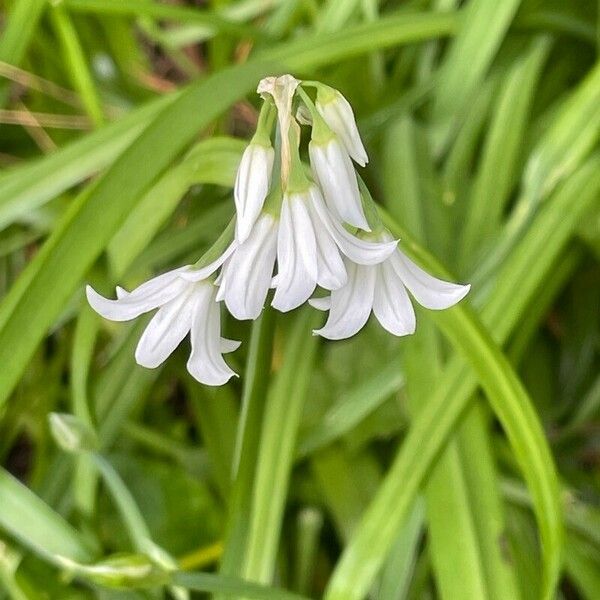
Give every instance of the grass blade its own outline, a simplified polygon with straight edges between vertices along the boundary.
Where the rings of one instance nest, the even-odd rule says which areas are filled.
[[[56,556],[63,556],[72,560],[86,562],[91,560],[97,550],[90,548],[84,538],[46,504],[24,485],[6,471],[0,468],[0,502],[2,506],[0,513],[0,527],[25,545],[31,548],[53,562],[58,562]]]

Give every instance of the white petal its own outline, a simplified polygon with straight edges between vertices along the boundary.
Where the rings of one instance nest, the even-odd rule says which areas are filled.
[[[86,286],[86,296],[91,307],[98,313],[105,318],[116,321],[125,321],[133,319],[144,313],[148,312],[170,301],[190,285],[181,279],[180,275],[190,269],[188,265],[160,275],[144,283],[129,293],[118,292],[118,299],[113,301],[98,294],[90,285]]]
[[[289,311],[303,304],[315,290],[318,274],[317,255],[315,235],[304,194],[292,194],[285,197],[282,204],[281,217],[277,243],[277,253],[278,271],[277,286],[272,304],[274,308],[283,312]]]
[[[185,293],[181,294],[160,308],[148,325],[142,335],[137,346],[135,354],[136,362],[142,366],[149,368],[155,368],[162,364],[177,347],[190,330],[193,316],[197,302],[196,301],[197,291],[192,288]]]
[[[270,187],[274,156],[273,148],[251,143],[247,147],[244,152],[237,173],[234,189],[234,195],[237,215],[236,224],[236,238],[239,243],[245,241],[250,234],[251,229],[260,214]]]
[[[203,267],[198,268],[191,266],[185,271],[181,272],[179,276],[187,281],[198,282],[207,278],[215,272],[220,267],[225,263],[234,252],[238,246],[237,242],[234,240],[218,258],[211,263]]]
[[[409,296],[400,278],[395,271],[390,261],[386,261],[377,267],[377,278],[374,295],[373,312],[380,323],[386,330],[395,335],[400,336],[414,333],[416,325],[415,313]]]
[[[237,319],[256,319],[262,311],[270,285],[276,256],[277,232],[277,221],[271,216],[265,213],[256,222],[248,238],[237,250],[223,268],[221,281],[217,299],[224,300],[230,313]]]
[[[313,298],[308,300],[309,304],[314,308],[318,310],[325,311],[329,311],[331,306],[331,296],[323,296],[325,297]]]
[[[338,289],[346,283],[347,279],[346,270],[338,248],[333,237],[321,219],[311,199],[308,205],[310,215],[315,235],[317,256],[317,283],[322,287],[329,290]]]
[[[241,341],[226,339],[228,338],[221,338],[220,343],[220,352],[223,354],[231,353],[238,349],[241,345]]]
[[[350,224],[366,231],[370,231],[362,206],[356,175],[351,161],[346,151],[337,139],[333,138],[325,144],[316,144],[312,140],[309,144],[309,153],[312,170],[323,192],[324,197],[329,209],[341,219]]]
[[[445,309],[459,302],[470,291],[470,285],[463,285],[447,282],[431,276],[398,250],[391,258],[394,269],[410,292],[419,303],[426,308],[437,310]]]
[[[314,333],[333,340],[343,339],[353,336],[365,325],[369,317],[373,304],[374,290],[376,278],[376,268],[357,265],[347,261],[348,283],[342,288],[331,292],[331,306],[328,319],[323,328],[314,331]]]
[[[364,265],[373,265],[381,263],[389,257],[394,251],[398,241],[385,239],[381,241],[367,241],[359,238],[349,233],[328,211],[317,188],[313,186],[311,190],[313,205],[321,220],[334,239],[336,243],[344,255],[354,262]]]
[[[324,103],[319,102],[318,97],[316,104],[317,109],[328,125],[340,138],[350,156],[361,166],[365,166],[368,161],[368,157],[359,133],[352,108],[350,104],[342,94],[336,90],[334,99]]]
[[[191,341],[192,351],[187,364],[188,371],[196,380],[203,384],[216,386],[225,384],[235,373],[225,362],[221,353],[222,338],[220,336],[220,305],[215,300],[215,290],[209,288],[197,301],[191,328]]]

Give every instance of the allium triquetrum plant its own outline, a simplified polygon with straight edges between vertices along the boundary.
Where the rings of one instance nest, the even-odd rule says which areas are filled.
[[[427,598],[479,600],[596,599],[600,589],[600,496],[597,435],[600,410],[600,154],[599,3],[534,0],[319,1],[9,0],[0,11],[0,600],[162,598],[385,600]]]

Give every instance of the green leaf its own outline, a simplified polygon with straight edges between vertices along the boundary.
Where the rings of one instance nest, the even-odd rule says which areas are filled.
[[[18,0],[12,4],[12,9],[4,26],[0,40],[0,60],[13,65],[18,65],[22,62],[46,5],[46,0]],[[0,85],[0,106],[4,105],[8,96],[8,85],[3,81]]]
[[[311,428],[303,433],[300,439],[297,450],[297,458],[305,457],[342,436],[353,428],[370,414],[403,385],[404,377],[398,365],[389,362],[379,371],[341,395],[339,399],[330,407],[322,418]]]
[[[516,169],[522,148],[524,134],[529,117],[530,108],[542,68],[550,49],[550,42],[546,37],[532,41],[529,51],[514,61],[502,83],[483,150],[481,161],[465,211],[465,219],[460,240],[460,257],[462,265],[466,265],[477,253],[478,244],[485,240],[499,226],[503,212],[516,178]]]
[[[155,2],[146,2],[142,0],[63,0],[66,7],[73,11],[88,13],[95,13],[107,15],[128,15],[136,17],[147,17],[206,25],[213,31],[253,38],[265,36],[253,27],[226,19],[215,12],[189,7],[172,5]]]
[[[472,94],[485,75],[497,51],[520,4],[520,0],[506,0],[500,3],[493,0],[470,0],[462,10],[459,29],[444,59],[438,78],[433,113],[433,120],[443,120],[461,111],[468,102]]]
[[[123,275],[132,262],[149,243],[156,233],[174,211],[182,197],[191,185],[207,183],[229,187],[233,186],[236,171],[245,145],[244,141],[231,138],[218,137],[200,141],[180,163],[165,173],[161,178],[142,198],[135,206],[120,229],[110,242],[107,251],[112,270],[116,276]]]
[[[30,211],[42,205],[66,190],[109,165],[136,137],[153,117],[175,99],[176,93],[151,101],[114,122],[80,139],[65,146],[53,153],[7,172],[3,177],[0,189],[0,227],[4,227],[25,215]]]
[[[70,17],[63,5],[59,4],[50,8],[50,18],[60,42],[63,57],[70,73],[74,88],[79,92],[85,109],[95,126],[100,126],[104,121],[103,108],[92,75],[90,71],[76,30]]]
[[[55,512],[29,489],[6,471],[0,468],[0,503],[2,507],[0,511],[0,527],[23,544],[45,557],[52,562],[59,563],[58,557],[65,557],[78,562],[86,562],[92,559],[97,551],[89,545],[79,533],[59,515]]]
[[[172,580],[175,584],[193,591],[214,593],[229,596],[235,596],[258,600],[309,600],[309,598],[280,589],[261,585],[229,576],[211,574],[209,573],[190,573],[178,572],[173,574]]]
[[[439,458],[429,477],[425,491],[427,514],[429,549],[437,590],[443,599],[491,598],[511,600],[518,597],[514,577],[508,562],[502,555],[499,541],[503,532],[504,523],[495,465],[490,449],[487,421],[476,405],[469,409]],[[429,401],[432,381],[440,375],[443,354],[439,336],[432,322],[420,322],[416,333],[405,341],[403,354],[406,377],[406,388],[409,408],[414,418]],[[471,111],[470,118],[462,128],[446,163],[446,172],[456,171],[457,175],[447,178],[455,186],[464,186],[466,167],[474,151],[493,86],[489,81],[486,89],[478,97],[482,110],[476,115]],[[425,180],[424,161],[414,161],[406,166],[404,177],[397,178],[396,185],[391,192],[404,203],[407,198],[412,205],[420,202],[419,194],[414,194],[415,182]],[[417,211],[413,211],[414,218],[409,221],[411,233],[416,232],[422,240],[426,222]],[[436,239],[439,234],[428,225],[429,239]],[[405,149],[409,155],[415,151],[410,146]]]

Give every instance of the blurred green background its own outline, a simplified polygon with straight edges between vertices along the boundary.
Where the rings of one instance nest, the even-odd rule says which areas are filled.
[[[600,151],[600,13],[596,0],[178,0],[3,0],[0,11],[0,599],[124,599],[172,597],[321,598],[332,600],[600,598]],[[84,302],[85,281],[108,293],[118,284],[130,289],[152,275],[199,258],[234,214],[231,188],[241,153],[256,124],[258,98],[254,91],[260,77],[288,72],[338,88],[352,102],[371,161],[362,174],[404,250],[433,272],[474,286],[466,302],[442,314],[419,310],[416,335],[394,339],[373,322],[353,339],[330,343],[309,335],[322,316],[308,307],[282,316],[267,309],[257,323],[226,321],[226,334],[245,343],[229,360],[241,377],[216,390],[198,385],[185,371],[188,341],[159,369],[147,371],[134,363],[133,350],[144,324],[103,322]]]

